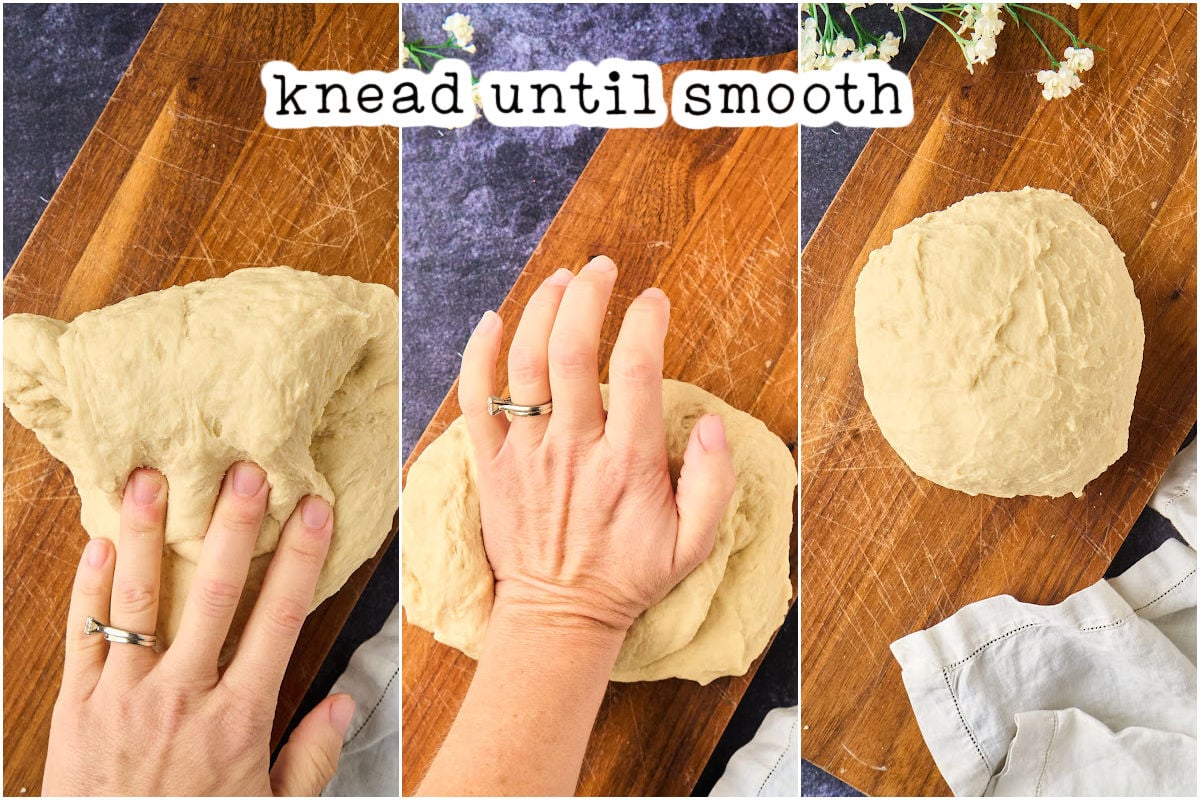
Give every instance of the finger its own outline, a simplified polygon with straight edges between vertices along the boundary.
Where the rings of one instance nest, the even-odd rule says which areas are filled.
[[[63,680],[63,691],[85,699],[98,682],[108,649],[106,639],[100,634],[84,635],[84,622],[89,616],[101,622],[105,622],[109,612],[115,559],[113,544],[107,539],[100,537],[90,540],[83,552],[75,578],[69,607]]]
[[[237,651],[224,677],[250,696],[275,697],[299,632],[309,611],[318,578],[328,550],[333,524],[333,515],[328,502],[316,496],[308,496],[302,500],[285,525],[264,579],[262,589],[252,611]]]
[[[130,476],[123,494],[119,537],[111,602],[111,619],[106,622],[114,627],[137,633],[150,634],[156,632],[168,488],[162,474],[150,469],[137,469]],[[121,664],[138,664],[145,668],[152,662],[153,650],[145,647],[121,644],[115,650]]]
[[[482,462],[494,457],[503,444],[509,425],[503,415],[491,416],[488,411],[488,397],[494,394],[495,368],[501,345],[502,325],[499,316],[488,310],[479,321],[464,350],[458,386],[458,400],[477,454]]]
[[[203,544],[200,557],[185,603],[178,634],[164,659],[164,664],[187,678],[216,681],[218,656],[241,597],[254,547],[262,525],[270,489],[264,472],[254,463],[238,462],[227,472]]]
[[[691,433],[676,491],[676,501],[679,523],[674,562],[677,577],[682,578],[707,557],[714,544],[717,527],[732,496],[735,482],[731,455],[721,417],[715,414],[708,414],[698,420]]]
[[[588,263],[571,282],[564,293],[549,341],[548,353],[551,393],[554,404],[549,426],[582,434],[603,429],[604,412],[599,387],[597,356],[601,330],[617,273],[615,265],[606,256],[598,256]]]
[[[613,446],[626,452],[665,453],[662,400],[662,380],[664,344],[669,320],[670,306],[666,295],[656,287],[644,292],[629,306],[615,344],[609,366],[610,386],[606,436]]]
[[[270,772],[271,785],[275,796],[318,796],[327,785],[336,771],[344,738],[355,709],[355,703],[348,694],[339,694],[328,697],[307,714],[292,733],[287,744],[282,748]]]
[[[524,405],[540,405],[550,400],[551,394],[547,360],[548,343],[564,292],[573,277],[570,270],[560,269],[544,281],[532,295],[526,306],[513,338],[508,355],[508,379],[513,403]],[[521,417],[512,431],[518,437],[536,442],[540,440],[548,423],[548,417]]]

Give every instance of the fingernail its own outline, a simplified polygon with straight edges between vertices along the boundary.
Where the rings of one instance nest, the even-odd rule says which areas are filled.
[[[265,473],[253,463],[243,462],[234,466],[233,487],[236,494],[245,497],[253,497],[260,491],[266,478]]]
[[[331,704],[329,713],[330,721],[339,734],[344,738],[350,724],[356,706],[354,701],[349,695],[343,695],[337,699]]]
[[[99,568],[104,564],[107,559],[108,551],[108,541],[102,538],[96,538],[89,541],[85,548],[84,556],[86,562],[89,567],[94,569]]]
[[[475,329],[475,333],[485,333],[494,330],[498,323],[500,317],[493,311],[487,310],[480,319]]]
[[[558,287],[568,285],[573,277],[573,273],[569,270],[565,268],[560,268],[545,281],[545,285]]]
[[[659,287],[650,287],[643,291],[641,296],[643,297],[663,300],[669,302],[669,299],[665,293]]]
[[[602,272],[613,272],[616,268],[612,260],[605,256],[597,256],[587,263],[583,269],[588,270]]]
[[[132,496],[135,503],[140,506],[148,506],[154,504],[158,498],[162,484],[159,474],[153,470],[145,469],[137,469],[131,477]]]
[[[330,515],[330,508],[327,502],[320,497],[310,496],[302,500],[301,517],[306,527],[316,530],[322,529],[328,522]]]
[[[698,434],[702,446],[708,452],[716,452],[723,451],[727,445],[723,422],[717,414],[710,414],[700,418]]]

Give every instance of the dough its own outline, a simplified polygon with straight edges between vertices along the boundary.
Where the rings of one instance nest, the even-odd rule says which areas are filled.
[[[630,629],[611,677],[616,681],[634,681],[681,677],[705,684],[723,675],[743,675],[784,619],[792,592],[789,576],[789,552],[796,465],[786,446],[760,421],[691,384],[666,379],[663,389],[666,436],[672,480],[677,479],[690,430],[698,417],[714,411],[722,416],[732,450],[737,483],[710,555],[657,605],[644,612]],[[475,480],[476,466],[464,420],[460,418],[424,450],[409,470],[404,491],[403,600],[408,622],[432,632],[437,640],[478,658],[493,602],[493,576],[484,550]],[[601,389],[607,403],[607,386]]]
[[[1122,253],[1106,229],[1066,194],[1027,187],[1021,191],[985,193],[964,199],[944,211],[928,214],[897,230],[890,244],[873,252],[858,279],[855,304],[856,337],[865,398],[885,438],[915,473],[943,486],[975,495],[1081,495],[1084,487],[1125,452],[1144,343],[1142,315]]]
[[[283,525],[302,496],[313,492],[335,507],[335,525],[329,555],[320,576],[312,608],[336,591],[362,562],[375,554],[390,529],[398,498],[398,301],[389,287],[281,267],[242,269],[224,277],[142,295],[78,317],[70,324],[37,315],[14,314],[4,320],[4,401],[18,422],[32,429],[49,452],[70,467],[81,501],[81,520],[88,534],[117,540],[122,490],[128,474],[140,465],[156,468],[168,478],[169,496],[158,635],[169,643],[177,628],[187,590],[224,472],[237,460],[253,460],[266,471],[271,489],[267,514],[256,543],[250,575],[226,649],[227,655],[252,606]]]

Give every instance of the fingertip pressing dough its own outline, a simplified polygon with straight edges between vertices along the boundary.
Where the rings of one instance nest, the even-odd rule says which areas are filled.
[[[796,470],[790,451],[762,422],[691,384],[666,379],[663,389],[665,426],[671,478],[677,480],[690,430],[700,415],[715,412],[722,416],[733,457],[737,487],[718,529],[712,553],[659,603],[643,613],[629,630],[611,677],[618,682],[681,677],[705,684],[721,676],[744,674],[784,619],[792,592],[789,576],[789,549]],[[431,631],[436,639],[478,659],[492,606],[494,578],[484,550],[475,478],[476,464],[464,420],[460,418],[424,450],[408,472],[403,501],[404,537],[403,545],[404,607],[408,622]]]
[[[329,554],[321,572],[312,608],[336,591],[363,561],[375,554],[391,527],[398,496],[398,301],[390,287],[281,267],[243,269],[224,277],[141,295],[79,316],[71,323],[29,314],[12,314],[4,320],[4,401],[18,422],[32,429],[49,452],[69,467],[81,498],[81,521],[90,535],[117,540],[121,499],[126,478],[137,467],[152,467],[166,475],[169,491],[158,636],[168,642],[174,637],[223,475],[235,461],[252,460],[266,471],[270,487],[269,504],[226,654],[249,613],[284,524],[303,495],[316,494],[333,504],[335,521]]]
[[[949,489],[996,496],[1082,494],[1084,487],[1125,452],[1144,343],[1143,317],[1124,258],[1108,231],[1067,194],[1027,187],[1021,191],[977,194],[897,229],[890,244],[873,252],[858,279],[855,300],[855,330],[865,398],[885,438],[915,473]]]

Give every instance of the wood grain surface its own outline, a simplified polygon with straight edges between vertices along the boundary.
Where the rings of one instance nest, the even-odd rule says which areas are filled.
[[[541,281],[561,265],[576,269],[596,253],[611,255],[621,270],[601,343],[601,363],[605,365],[626,307],[646,286],[659,285],[673,301],[665,355],[665,376],[691,381],[760,419],[794,449],[797,430],[797,128],[687,131],[669,122],[657,130],[608,132],[501,307],[507,344],[526,301]],[[706,687],[680,680],[609,685],[584,762],[579,792],[588,795],[688,795],[751,679],[760,658],[744,676],[719,679]],[[406,623],[403,628],[403,790],[409,795],[417,788],[453,719],[472,676],[475,662],[456,650],[436,642],[429,633]],[[736,61],[673,64],[662,68],[668,97],[672,78],[684,69],[795,69],[794,54]],[[408,464],[459,414],[453,387],[411,455]]]
[[[1102,47],[1081,91],[1051,102],[1042,100],[1034,73],[1046,59],[1031,35],[1009,23],[999,38],[999,56],[970,75],[952,38],[941,28],[931,37],[910,74],[917,109],[912,126],[874,134],[802,255],[802,686],[803,756],[861,790],[878,795],[948,794],[922,739],[888,644],[904,635],[936,623],[970,602],[1006,592],[1025,602],[1053,604],[1101,577],[1196,417],[1196,152],[1196,22],[1194,5],[1086,5],[1078,12],[1060,4],[1054,8],[1083,38]],[[1072,195],[1109,229],[1125,255],[1146,322],[1145,356],[1132,418],[1129,451],[1076,499],[970,497],[914,477],[882,437],[863,399],[854,340],[854,283],[871,250],[888,243],[895,228],[974,193],[1030,186],[1059,189]],[[1044,24],[1034,24],[1059,53],[1066,43]]]
[[[164,8],[5,281],[5,313],[32,312],[69,320],[79,314],[143,292],[225,274],[242,267],[280,264],[398,287],[398,137],[395,128],[350,128],[283,132],[267,128],[262,120],[263,93],[258,72],[266,60],[289,60],[301,69],[390,70],[398,67],[398,11],[396,5],[177,5]],[[32,434],[4,415],[4,790],[9,796],[39,792],[50,714],[62,675],[61,643],[73,573],[86,538],[79,521],[79,503],[67,468],[49,456]],[[279,699],[274,736],[277,741],[377,563],[378,556],[358,570],[344,589],[309,616]]]

